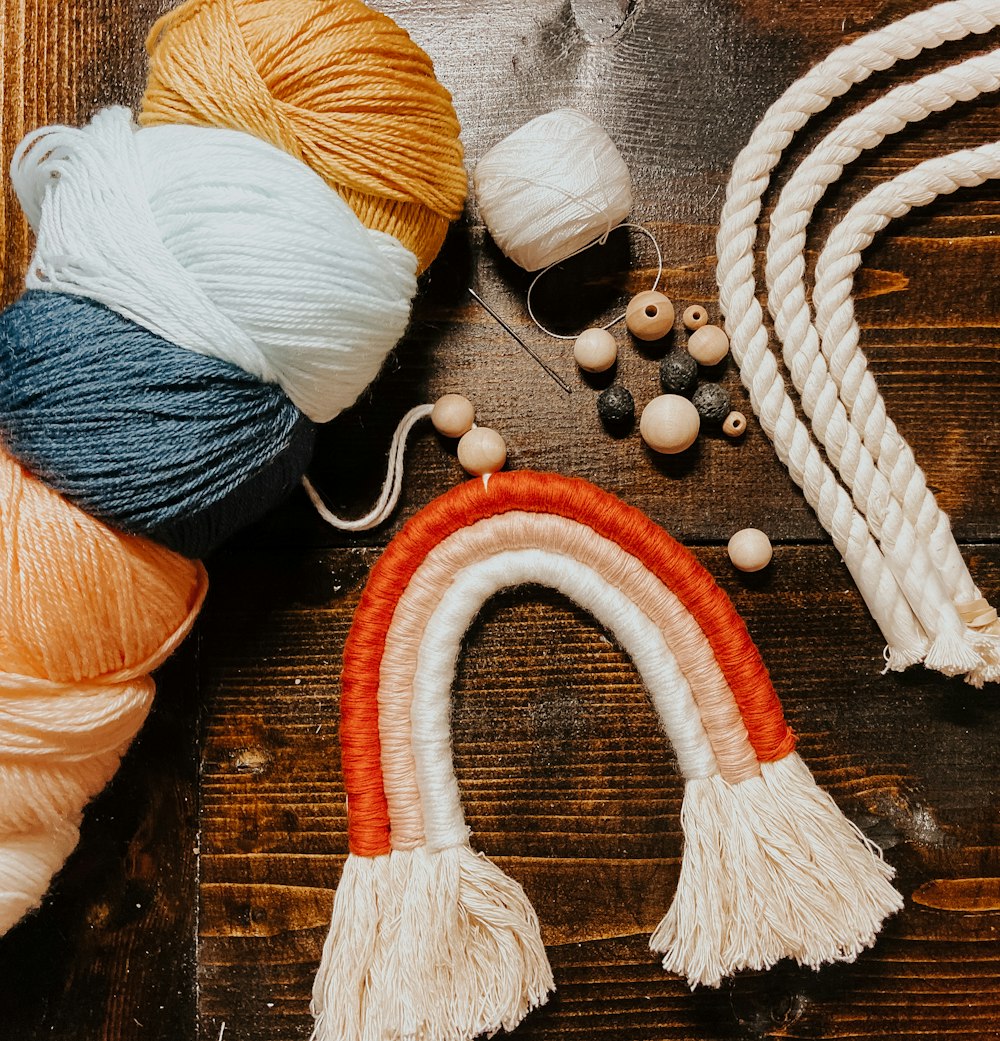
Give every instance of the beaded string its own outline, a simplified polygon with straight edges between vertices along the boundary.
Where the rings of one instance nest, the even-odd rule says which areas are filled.
[[[430,416],[434,405],[422,404],[409,410],[402,418],[394,432],[389,451],[386,477],[376,503],[368,513],[357,519],[340,518],[330,510],[308,476],[302,476],[302,485],[315,509],[325,522],[338,530],[349,531],[366,531],[378,526],[391,516],[397,505],[402,491],[406,445],[410,432],[422,420]]]

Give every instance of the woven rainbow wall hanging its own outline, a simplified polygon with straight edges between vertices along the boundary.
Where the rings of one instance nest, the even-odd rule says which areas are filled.
[[[464,634],[486,600],[502,588],[538,582],[563,592],[613,632],[640,672],[686,779],[682,815],[684,854],[675,900],[650,941],[667,969],[684,975],[691,985],[714,985],[741,968],[765,969],[786,956],[810,966],[853,958],[872,943],[884,918],[903,906],[888,865],[815,782],[801,759],[760,655],[732,604],[694,557],[643,514],[583,480],[519,471],[465,483],[430,504],[405,525],[371,573],[345,646],[341,708],[342,760],[347,793],[350,849],[334,902],[333,918],[313,996],[317,1041],[389,1038],[467,1039],[515,1026],[554,986],[535,914],[520,886],[471,848],[451,760],[450,691]]]

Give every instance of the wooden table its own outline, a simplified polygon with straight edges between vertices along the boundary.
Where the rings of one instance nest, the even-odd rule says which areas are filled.
[[[391,429],[406,408],[450,390],[465,392],[510,444],[510,464],[585,476],[643,509],[693,549],[731,595],[759,643],[815,776],[896,865],[907,906],[859,962],[814,973],[787,963],[697,994],[661,970],[645,946],[677,883],[681,784],[631,664],[590,619],[557,595],[529,588],[492,600],[471,634],[454,697],[456,763],[475,843],[523,883],[541,916],[559,992],[517,1031],[521,1039],[994,1038],[1000,1036],[1000,823],[1000,710],[996,696],[920,670],[880,676],[882,642],[843,565],[754,420],[743,444],[708,436],[682,458],[652,459],[635,434],[615,441],[599,427],[594,389],[575,372],[567,345],[548,341],[526,323],[523,276],[487,240],[473,202],[423,283],[411,330],[364,401],[323,431],[312,474],[338,508],[358,513],[375,495]],[[299,495],[209,561],[213,590],[194,635],[161,673],[157,707],[110,789],[89,809],[81,843],[41,911],[0,942],[0,1036],[7,1041],[174,1041],[308,1038],[308,997],[347,840],[337,740],[338,672],[343,641],[368,570],[404,518],[463,477],[452,452],[427,428],[414,441],[402,506],[392,524],[362,539],[333,535]],[[836,44],[924,6],[924,0],[486,0],[381,0],[429,51],[456,100],[470,167],[489,145],[539,112],[569,103],[591,114],[614,136],[635,175],[636,215],[664,244],[667,289],[677,301],[715,303],[713,235],[730,164],[770,100]],[[1000,201],[990,185],[949,198],[893,226],[868,252],[858,286],[865,347],[893,417],[914,448],[988,595],[1000,594],[997,241]],[[48,122],[84,120],[103,104],[137,101],[144,74],[143,34],[170,0],[1,0],[3,162],[23,132]],[[918,160],[1000,135],[1000,115],[989,98],[905,132],[860,162],[820,208],[813,244],[864,190]],[[579,326],[651,280],[650,257],[637,245],[633,272],[621,246],[571,268],[548,296],[547,316]],[[794,147],[797,158],[841,117],[899,80],[1000,43],[996,34],[943,50],[873,81],[815,123]],[[774,566],[756,578],[739,577],[724,558],[728,535],[749,523],[768,530],[776,546]],[[27,229],[8,188],[2,206],[4,302],[17,296],[30,247]],[[465,294],[473,284],[573,383],[567,398]],[[641,403],[656,393],[656,358],[627,348],[619,375]],[[738,406],[751,413],[732,366],[724,378]]]

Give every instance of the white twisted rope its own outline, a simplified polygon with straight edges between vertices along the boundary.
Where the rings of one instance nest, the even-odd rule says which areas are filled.
[[[771,173],[795,133],[815,114],[869,75],[945,42],[992,29],[1000,20],[1000,0],[954,0],[914,14],[837,50],[787,90],[768,111],[734,164],[720,223],[717,245],[720,300],[736,359],[753,406],[776,449],[840,551],[887,642],[888,666],[897,670],[924,658],[927,650],[926,635],[903,596],[867,526],[799,420],[770,350],[756,291],[754,253],[757,220]]]
[[[1000,630],[995,611],[981,598],[955,542],[947,516],[939,508],[910,449],[887,415],[884,403],[859,347],[860,332],[855,316],[852,294],[854,275],[861,262],[861,254],[890,222],[944,194],[1000,177],[1000,142],[930,160],[877,187],[856,204],[831,234],[817,262],[813,299],[822,350],[829,364],[825,394],[833,384],[850,413],[850,423],[871,450],[894,495],[913,519],[918,536],[930,547],[951,594],[964,606],[969,623],[984,635],[984,665],[967,677],[975,685],[1000,679]]]
[[[930,650],[926,664],[946,672],[966,672],[975,667],[974,654],[954,655],[964,641],[976,643],[959,614],[928,545],[893,490],[848,415],[829,374],[806,296],[805,263],[806,232],[815,208],[825,190],[862,151],[875,147],[886,137],[931,114],[986,93],[1000,90],[1000,50],[969,60],[893,90],[839,125],[801,164],[787,183],[771,216],[767,258],[768,298],[777,334],[783,345],[783,357],[815,434],[853,495],[856,506],[864,515],[904,596],[929,635],[936,640],[947,633],[947,651],[942,653],[943,640]],[[966,571],[966,584],[975,589]],[[971,600],[978,592],[962,597]]]

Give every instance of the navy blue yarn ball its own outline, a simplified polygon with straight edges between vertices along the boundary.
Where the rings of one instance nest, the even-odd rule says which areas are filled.
[[[30,291],[0,315],[0,433],[9,451],[36,475],[88,513],[124,531],[147,536],[189,557],[202,557],[235,531],[263,514],[296,486],[311,459],[316,429],[276,385],[265,384],[233,364],[182,349],[99,304],[76,296]]]

